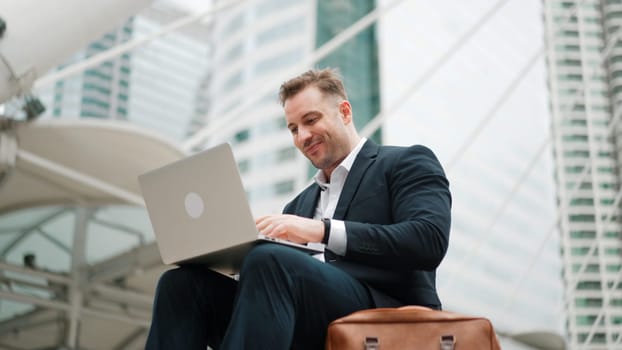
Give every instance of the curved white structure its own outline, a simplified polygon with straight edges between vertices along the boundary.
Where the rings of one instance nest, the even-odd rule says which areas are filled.
[[[6,24],[6,30],[0,41],[0,104],[14,96],[27,93],[36,79],[80,49],[106,32],[122,23],[128,17],[149,4],[150,0],[135,0],[129,1],[117,0],[90,2],[75,0],[52,0],[48,1],[24,0],[17,1],[4,0],[0,2],[0,16]]]
[[[77,120],[70,121],[56,120],[49,120],[45,122],[18,125],[15,131],[18,141],[16,164],[0,188],[0,213],[7,212],[15,209],[34,207],[42,205],[103,204],[143,204],[137,181],[137,176],[147,171],[181,158],[184,154],[179,147],[158,135],[124,122]]]

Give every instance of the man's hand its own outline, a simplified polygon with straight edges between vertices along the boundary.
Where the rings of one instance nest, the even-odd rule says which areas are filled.
[[[293,215],[267,215],[259,218],[255,220],[256,226],[260,233],[268,237],[283,239],[298,243],[321,242],[324,236],[324,224],[320,221]]]

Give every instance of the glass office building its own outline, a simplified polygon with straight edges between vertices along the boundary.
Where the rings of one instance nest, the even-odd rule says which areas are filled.
[[[206,124],[221,123],[225,118],[225,125],[209,139],[208,144],[230,141],[233,145],[247,191],[255,214],[279,212],[284,204],[306,185],[315,171],[293,146],[277,96],[278,88],[282,82],[313,67],[334,67],[339,69],[349,90],[357,125],[360,128],[379,112],[379,76],[376,28],[371,26],[318,62],[303,63],[314,51],[357,20],[374,9],[374,1],[340,1],[336,2],[305,0],[295,1],[263,0],[244,3],[220,14],[214,24],[214,48],[212,80],[209,89],[210,106]],[[377,132],[376,141],[380,140]]]
[[[622,23],[622,1],[605,0],[599,1],[551,1],[544,1],[544,20],[546,32],[548,76],[555,162],[563,276],[565,286],[564,307],[566,314],[566,329],[571,348],[592,349],[613,349],[622,347],[622,226],[620,220],[620,129],[620,109],[622,65],[622,46],[619,40]]]
[[[40,92],[41,99],[47,109],[43,117],[66,118],[93,118],[119,120],[126,120],[176,140],[181,141],[194,130],[202,126],[201,121],[207,110],[207,103],[204,88],[208,81],[209,43],[208,26],[192,25],[153,40],[144,45],[54,83],[54,86],[43,87]],[[164,29],[165,25],[185,15],[171,8],[161,5],[148,8],[126,22],[122,27],[110,32],[77,54],[67,63],[59,68],[88,59],[130,40],[139,40]]]
[[[127,53],[75,75],[55,82],[53,86],[43,88],[40,92],[42,101],[46,107],[46,111],[43,117],[48,116],[74,118],[89,117],[107,119],[126,119],[128,114],[128,102],[130,78],[130,57]],[[130,39],[133,32],[133,21],[129,20],[121,27],[104,35],[101,39],[91,43],[83,51],[76,54],[65,64],[58,67],[61,69],[73,63],[78,62],[110,49]]]
[[[348,98],[353,106],[355,123],[360,130],[380,112],[380,87],[378,43],[376,26],[374,25],[365,29],[352,39],[342,44],[340,48],[323,59],[318,63],[318,67],[337,67],[343,76],[344,82],[348,91]],[[375,1],[317,1],[316,47],[321,47],[338,33],[346,29],[375,8]],[[377,130],[372,138],[376,143],[381,143],[381,130]]]

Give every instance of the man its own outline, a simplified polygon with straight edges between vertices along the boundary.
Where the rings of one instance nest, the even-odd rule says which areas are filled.
[[[213,349],[323,349],[328,323],[357,310],[415,304],[441,309],[435,286],[435,271],[446,253],[449,237],[451,197],[443,170],[433,153],[423,146],[403,147],[380,146],[359,136],[353,122],[352,109],[341,81],[332,69],[309,71],[284,83],[280,90],[280,98],[295,146],[319,169],[312,184],[285,206],[284,214],[261,217],[256,220],[257,229],[263,234],[300,243],[321,242],[326,244],[325,262],[291,248],[273,244],[263,244],[256,247],[246,256],[239,277],[239,282],[202,267],[187,266],[168,271],[161,277],[156,293],[152,323],[147,345],[147,349],[204,349],[208,343]]]

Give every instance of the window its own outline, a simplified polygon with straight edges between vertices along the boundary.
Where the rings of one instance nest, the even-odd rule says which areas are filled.
[[[560,59],[556,61],[557,65],[561,65],[575,67],[580,67],[581,65],[581,60],[577,59],[569,59],[565,58],[567,59]]]
[[[566,166],[564,169],[566,173],[577,174],[582,172],[584,168],[584,166]]]
[[[613,281],[608,281],[607,284],[607,288],[612,289],[613,289],[614,283]],[[622,282],[618,282],[616,288],[617,289],[619,290],[622,289]]]
[[[591,342],[589,343],[604,343],[606,338],[604,333],[594,333],[591,338]],[[577,339],[578,337],[578,342],[583,343],[587,341],[589,333],[579,333]],[[586,324],[580,324],[583,325],[590,325],[595,321],[592,321],[592,323]]]
[[[562,125],[575,126],[587,126],[587,120],[583,119],[565,119],[562,121]]]
[[[585,256],[589,251],[589,247],[572,247],[571,250],[571,255],[574,256]],[[573,265],[573,269],[575,272],[579,270],[574,270],[574,266]]]
[[[236,133],[234,136],[234,142],[237,143],[242,143],[248,140],[250,136],[250,131],[247,129],[246,129]]]
[[[109,105],[107,102],[99,100],[94,98],[88,97],[82,97],[81,101],[83,105],[93,105],[106,109],[108,109]]]
[[[596,232],[594,231],[579,230],[577,231],[570,231],[570,237],[573,238],[588,239],[592,239],[596,237]]]
[[[572,267],[572,271],[574,272],[578,272],[583,268],[583,270],[583,271],[588,272],[592,272],[592,273],[601,271],[600,270],[600,268],[598,264],[588,264],[586,267],[585,265],[584,269],[581,264],[573,264]],[[590,250],[588,249],[587,249],[586,253]],[[586,255],[585,254],[581,254],[584,255]]]
[[[567,52],[575,51],[579,51],[580,48],[579,45],[565,44],[556,44],[555,47],[556,51]]]
[[[608,158],[613,157],[613,153],[610,151],[598,151],[598,155],[599,157],[603,157]]]
[[[587,142],[588,138],[588,136],[586,135],[582,135],[573,134],[569,135],[563,135],[562,138],[563,141],[574,142]]]
[[[84,84],[83,85],[83,89],[86,90],[96,91],[100,93],[108,95],[109,93],[110,95],[110,89],[107,87],[98,85],[91,83],[86,83]]]
[[[579,298],[575,299],[575,305],[578,307],[601,307],[602,305],[602,299],[600,298]]]
[[[594,315],[578,315],[580,316],[576,316],[576,323],[579,325],[592,325],[596,320],[596,316]]]
[[[579,36],[579,32],[576,30],[563,30],[562,33],[563,36],[566,37],[577,37]]]
[[[622,306],[622,299],[611,299],[610,301],[610,305],[615,306]]]
[[[601,290],[601,283],[597,281],[582,281],[577,284],[577,290]]]
[[[602,189],[614,189],[616,188],[615,184],[611,183],[600,183],[599,186]]]
[[[589,190],[592,189],[592,183],[590,182],[582,182],[579,187],[581,188],[579,189],[585,189]],[[575,182],[571,182],[573,181],[566,183],[566,189],[573,189],[577,187]]]
[[[589,151],[580,150],[576,150],[568,151],[565,150],[563,153],[565,157],[572,158],[588,158],[589,156]]]
[[[615,169],[612,167],[598,167],[597,169],[598,173],[609,174],[613,174],[615,173]]]
[[[564,81],[582,81],[583,77],[582,74],[559,74],[558,77],[559,80]]]
[[[591,198],[574,198],[570,200],[570,205],[574,206],[575,205],[588,205],[590,206],[594,204],[594,200]]]

